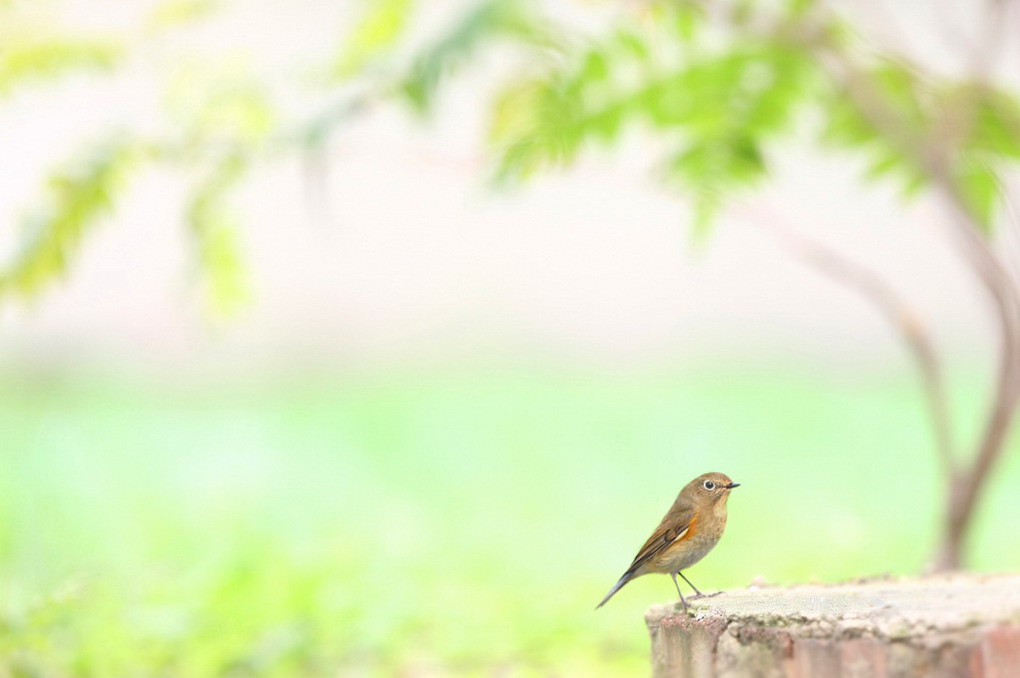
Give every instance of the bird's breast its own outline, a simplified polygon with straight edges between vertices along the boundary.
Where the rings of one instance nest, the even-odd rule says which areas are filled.
[[[719,541],[719,536],[710,534],[702,533],[672,544],[661,553],[654,564],[655,571],[663,572],[674,572],[688,568],[702,559]]]

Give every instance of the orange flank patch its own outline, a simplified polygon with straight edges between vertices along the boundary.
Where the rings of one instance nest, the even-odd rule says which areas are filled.
[[[691,519],[686,527],[677,537],[674,541],[681,541],[689,539],[697,533],[697,527],[698,517],[696,513]]]

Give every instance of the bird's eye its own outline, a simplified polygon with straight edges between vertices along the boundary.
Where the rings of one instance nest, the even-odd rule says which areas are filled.
[[[703,485],[705,489],[710,491],[714,490],[716,486],[714,482],[710,480],[705,480],[707,481],[704,481]]]

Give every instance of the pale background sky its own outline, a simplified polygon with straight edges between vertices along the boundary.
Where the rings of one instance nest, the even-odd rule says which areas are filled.
[[[704,248],[691,246],[683,198],[660,189],[654,177],[655,147],[638,136],[617,152],[591,154],[571,172],[547,175],[510,194],[489,189],[481,147],[486,86],[505,64],[487,63],[447,92],[434,121],[423,123],[395,107],[383,109],[338,133],[328,151],[327,209],[309,203],[303,164],[297,160],[259,171],[240,195],[245,220],[243,238],[254,294],[251,305],[231,323],[209,322],[195,297],[180,212],[181,181],[176,177],[149,173],[136,182],[119,210],[89,239],[71,274],[29,305],[9,301],[0,313],[0,355],[7,364],[79,364],[114,361],[173,369],[323,362],[341,364],[526,360],[630,367],[756,357],[861,366],[909,365],[898,337],[872,306],[791,256],[760,224],[767,213],[882,271],[938,331],[938,339],[957,361],[983,363],[995,346],[984,299],[946,245],[939,205],[923,199],[905,208],[883,187],[861,185],[856,164],[794,146],[771,158],[780,169],[768,187],[727,216]],[[285,78],[327,51],[350,18],[353,4],[303,0],[285,3],[256,0],[229,5],[223,17],[108,81],[83,77],[56,88],[34,88],[0,104],[0,218],[8,225],[0,236],[0,253],[9,257],[19,216],[30,203],[42,170],[65,157],[71,145],[127,111],[138,120],[155,119],[155,73],[174,63],[180,53],[223,46],[251,51],[255,66]],[[931,12],[931,2],[888,2],[855,8],[888,39],[905,39],[914,54],[953,69],[950,43],[961,38],[933,25],[966,32],[978,3],[938,3],[953,9]],[[120,31],[137,19],[137,2],[76,1],[72,23]],[[433,21],[463,2],[428,0]],[[580,10],[564,2],[565,17]],[[1020,62],[1010,53],[1003,64]]]

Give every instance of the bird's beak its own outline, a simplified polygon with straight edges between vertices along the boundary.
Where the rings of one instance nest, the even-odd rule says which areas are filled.
[[[741,484],[732,482],[726,486],[725,485],[726,489],[731,489],[741,486],[739,485]]]

